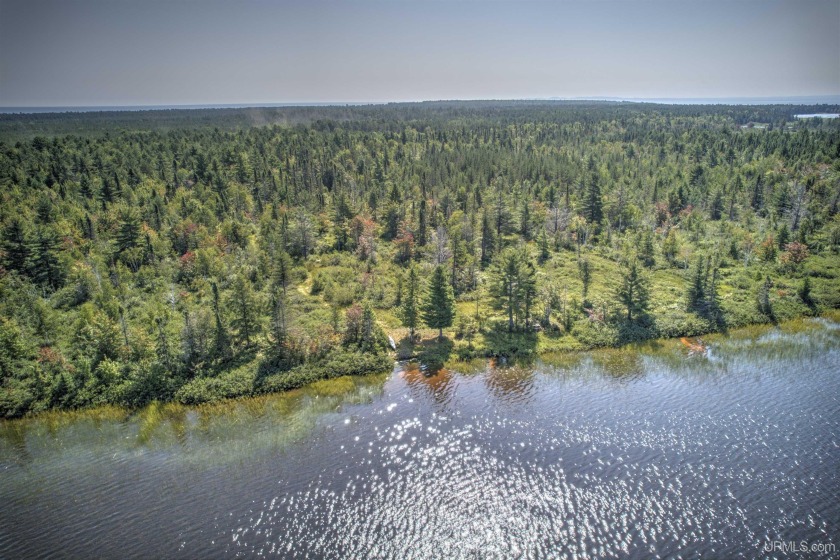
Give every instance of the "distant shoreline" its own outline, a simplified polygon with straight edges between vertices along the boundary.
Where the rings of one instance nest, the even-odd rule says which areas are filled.
[[[758,97],[660,98],[610,97],[564,97],[501,99],[462,99],[440,100],[386,101],[350,101],[300,102],[209,104],[94,105],[88,106],[0,106],[0,114],[88,113],[95,112],[128,112],[215,109],[247,109],[297,107],[334,107],[365,106],[459,102],[542,102],[549,103],[558,102],[629,103],[675,105],[840,105],[840,95],[820,96]]]

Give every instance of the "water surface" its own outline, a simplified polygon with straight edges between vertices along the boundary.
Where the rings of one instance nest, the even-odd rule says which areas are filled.
[[[546,358],[536,364],[507,366],[480,361],[430,375],[415,364],[397,364],[392,374],[319,383],[296,392],[197,408],[161,404],[133,413],[111,407],[82,413],[58,413],[0,425],[0,557],[153,557],[180,558],[283,555],[314,558],[673,557],[758,557],[772,540],[840,544],[840,325],[823,320],[711,337],[708,354],[692,354],[676,340],[639,347]]]

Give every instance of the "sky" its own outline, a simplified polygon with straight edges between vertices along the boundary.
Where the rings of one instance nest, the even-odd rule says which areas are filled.
[[[282,103],[295,102],[376,102],[451,99],[505,99],[561,97],[686,98],[840,95],[840,0],[719,0],[451,1],[254,1],[0,0],[0,107]]]

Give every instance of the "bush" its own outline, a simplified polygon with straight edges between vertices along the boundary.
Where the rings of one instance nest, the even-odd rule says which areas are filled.
[[[291,390],[320,379],[327,379],[350,375],[361,375],[386,371],[393,367],[393,362],[387,354],[374,354],[341,350],[335,350],[322,360],[301,365],[284,372],[269,375],[261,379],[257,392],[265,393]]]
[[[215,377],[207,377],[194,379],[181,387],[175,394],[175,399],[184,404],[197,404],[217,401],[223,399],[249,395],[253,392],[255,374],[253,368],[244,366]]]

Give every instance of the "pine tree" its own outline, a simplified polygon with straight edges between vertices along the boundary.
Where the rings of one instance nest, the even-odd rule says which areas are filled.
[[[622,271],[621,281],[616,292],[617,297],[619,301],[626,310],[626,320],[631,324],[634,320],[634,314],[637,319],[649,308],[649,282],[646,277],[642,275],[636,263],[637,262],[633,262]]]
[[[779,250],[785,250],[785,246],[790,242],[790,233],[786,223],[783,223],[778,233],[777,243]]]
[[[524,318],[526,326],[530,320],[530,314],[532,303],[536,293],[535,269],[525,253],[520,249],[511,247],[502,252],[497,259],[491,271],[489,289],[497,308],[504,310],[508,318],[508,331],[512,332],[517,326],[520,318]]]
[[[800,299],[804,304],[810,307],[814,307],[814,302],[811,293],[811,285],[809,276],[806,275],[803,280],[801,285],[797,292]]]
[[[21,219],[17,218],[12,218],[3,233],[2,246],[4,253],[3,264],[7,269],[25,273],[27,269],[30,254],[28,234]]]
[[[520,280],[524,312],[524,325],[527,330],[531,326],[531,312],[537,292],[536,271],[534,266],[530,259],[523,257],[520,273],[521,278]]]
[[[29,250],[31,257],[29,265],[31,278],[49,289],[59,288],[62,278],[60,263],[57,255],[59,247],[58,239],[51,227],[41,226],[36,229],[34,237],[31,241]]]
[[[81,176],[80,183],[80,195],[85,199],[90,199],[93,195],[93,193],[89,177],[86,174]]]
[[[409,271],[405,286],[405,293],[402,299],[401,314],[401,320],[403,325],[409,329],[409,340],[413,340],[418,319],[418,310],[417,306],[419,283],[415,268],[412,266]]]
[[[419,214],[417,234],[417,245],[421,247],[425,246],[427,241],[427,204],[425,199],[421,199],[419,206]]]
[[[655,263],[653,239],[652,233],[648,230],[644,230],[640,235],[638,242],[638,257],[644,267],[651,268]]]
[[[377,342],[379,331],[373,311],[369,302],[365,302],[363,308],[361,330],[361,335],[360,348],[364,351],[368,352],[376,350]]]
[[[118,253],[126,250],[135,247],[140,233],[141,223],[136,211],[132,209],[124,209],[120,214],[120,225],[115,239]]]
[[[544,228],[542,228],[538,242],[539,253],[538,260],[539,264],[544,264],[548,260],[550,256],[550,250],[547,235]]]
[[[703,311],[706,297],[706,270],[704,260],[701,255],[697,259],[691,274],[691,278],[686,297],[687,310],[692,311]]]
[[[482,216],[481,245],[481,250],[480,261],[482,266],[485,267],[491,263],[494,252],[495,242],[495,235],[486,207]]]
[[[772,287],[772,281],[768,275],[759,288],[757,296],[757,307],[758,311],[772,320],[774,319],[774,315],[770,298],[770,291]]]
[[[764,188],[761,174],[758,174],[754,183],[753,190],[750,203],[752,207],[755,211],[759,212],[763,209],[764,205]]]
[[[232,288],[233,290],[230,301],[230,306],[233,313],[233,320],[230,322],[236,331],[241,342],[244,342],[245,346],[249,346],[251,342],[251,337],[259,330],[259,323],[257,311],[257,301],[250,282],[241,272],[235,276]]]
[[[216,282],[212,282],[213,308],[215,321],[214,344],[214,357],[218,360],[223,362],[229,359],[231,354],[230,345],[230,340],[226,329],[223,324],[221,315],[219,291]]]
[[[278,347],[284,346],[287,336],[286,303],[286,299],[285,294],[278,291],[273,291],[271,297],[271,338],[273,343]]]
[[[722,311],[720,305],[719,285],[720,277],[720,271],[719,266],[710,264],[711,272],[711,277],[706,288],[706,306],[709,316],[717,323],[722,322]]]
[[[597,225],[601,224],[603,217],[603,204],[598,175],[597,173],[592,173],[588,182],[583,205],[583,216],[590,222]]]
[[[670,229],[662,243],[662,251],[663,255],[668,262],[673,265],[674,261],[679,249],[679,241],[678,241],[675,229]]]
[[[520,233],[525,240],[528,241],[531,239],[531,224],[530,205],[527,199],[523,203],[521,212],[520,217]]]
[[[720,190],[718,190],[713,197],[709,209],[710,219],[714,221],[720,220],[722,214],[723,206],[723,201],[722,194]]]
[[[291,280],[292,261],[290,255],[280,248],[276,253],[274,261],[274,268],[273,281],[275,289],[282,289],[284,297],[287,295],[287,287]]]
[[[584,258],[579,260],[578,264],[580,276],[582,283],[582,298],[585,303],[587,300],[589,287],[591,283],[591,266],[588,258]]]
[[[451,326],[453,321],[455,312],[454,301],[449,283],[446,278],[443,266],[438,265],[434,271],[425,302],[422,309],[422,317],[425,324],[431,328],[435,328],[439,329],[439,340],[443,339],[442,329]]]
[[[157,316],[154,320],[156,326],[157,334],[156,349],[157,361],[165,370],[170,371],[174,369],[174,363],[171,348],[166,330],[166,322],[163,317]]]

